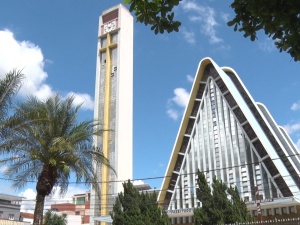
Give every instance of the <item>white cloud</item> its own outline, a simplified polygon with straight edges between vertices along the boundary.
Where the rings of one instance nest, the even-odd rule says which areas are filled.
[[[291,109],[291,110],[295,111],[300,109],[300,101],[297,102],[292,104]]]
[[[265,39],[260,41],[259,43],[258,41],[259,49],[265,52],[273,52],[276,48],[274,44],[274,40],[271,38],[265,38]]]
[[[38,97],[39,99],[44,100],[46,99],[53,94],[53,91],[50,86],[46,84],[43,84],[38,88],[39,89],[34,92],[36,93],[30,93]],[[27,94],[27,91],[26,92]]]
[[[21,211],[24,212],[33,213],[34,211],[35,206],[36,192],[32,189],[26,189],[25,191],[20,193],[19,196],[24,197],[21,203]]]
[[[7,30],[0,30],[0,80],[8,72],[14,69],[22,70],[25,76],[24,81],[19,93],[22,96],[34,95],[43,100],[45,99],[54,93],[54,91],[50,85],[46,83],[48,75],[44,68],[46,61],[52,63],[52,61],[46,60],[44,58],[41,48],[33,43],[29,41],[19,41],[15,39],[14,35],[11,31]],[[87,94],[83,93],[76,93],[75,103],[80,102],[84,102],[82,109],[93,109],[93,101],[91,97]]]
[[[159,167],[161,168],[166,166],[165,165],[164,163],[159,163]]]
[[[170,108],[166,110],[168,111],[167,112],[168,116],[174,120],[177,120],[178,119],[180,115],[179,111],[175,109]]]
[[[94,108],[94,104],[93,100],[90,95],[83,93],[77,93],[72,92],[68,93],[68,96],[73,95],[75,96],[74,100],[74,104],[78,105],[81,104],[82,104],[82,107],[80,108],[84,109],[93,110]]]
[[[221,13],[221,17],[223,20],[223,21],[227,23],[229,20],[229,14],[227,13]]]
[[[188,102],[189,98],[189,93],[186,89],[182,88],[178,88],[174,89],[174,96],[173,98],[168,100],[167,109],[167,113],[169,117],[175,120],[177,120],[182,113],[183,110],[186,106]]]
[[[195,36],[194,32],[192,31],[188,31],[184,28],[182,29],[182,33],[184,37],[184,38],[187,42],[191,44],[195,44],[196,43]]]
[[[288,134],[291,134],[299,130],[300,130],[300,122],[297,123],[287,124],[283,126],[285,130],[286,130]]]
[[[35,45],[28,41],[17,41],[14,36],[12,32],[8,30],[2,30],[0,33],[0,47],[1,51],[0,56],[0,76],[2,76],[7,72],[15,68],[23,70],[24,75],[25,74],[26,78],[20,91],[20,94],[23,95],[33,94],[39,96],[36,94],[43,94],[43,89],[49,91],[50,87],[45,87],[45,81],[48,76],[44,69],[44,58],[40,47]]]
[[[193,83],[194,81],[194,77],[190,75],[187,75],[186,77],[189,82]]]
[[[46,197],[44,207],[44,211],[50,209],[52,204],[68,203],[72,203],[72,196],[76,194],[82,194],[86,192],[87,190],[79,187],[73,186],[69,186],[68,190],[65,196],[60,196],[59,193],[59,188],[51,195]],[[34,213],[36,195],[36,191],[30,188],[29,188],[19,194],[19,196],[24,197],[24,198],[21,204],[21,211],[23,212]]]
[[[182,1],[181,6],[182,6],[184,11],[190,14],[190,13],[194,13],[195,14],[189,16],[190,21],[194,22],[198,22],[200,23],[201,31],[203,34],[209,37],[209,42],[212,44],[223,42],[223,40],[217,36],[215,28],[218,24],[215,18],[216,17],[215,12],[216,11],[212,8],[207,6],[203,6],[192,0],[186,0]]]
[[[139,185],[146,184],[141,180],[135,180],[131,183],[133,183],[133,185]]]
[[[185,108],[188,102],[189,98],[189,93],[186,89],[182,88],[176,88],[174,91],[175,96],[171,100],[179,106]]]

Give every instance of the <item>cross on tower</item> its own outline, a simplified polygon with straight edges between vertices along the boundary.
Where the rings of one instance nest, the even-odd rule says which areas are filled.
[[[111,60],[111,49],[118,47],[116,42],[112,42],[112,37],[109,32],[108,34],[107,32],[106,38],[107,42],[106,45],[99,49],[100,53],[106,53],[106,68],[105,81],[104,110],[103,133],[103,139],[102,148],[103,154],[108,160],[109,158],[109,136],[111,128],[110,127],[110,109],[111,87],[111,69],[112,65]],[[109,215],[108,208],[108,190],[109,184],[107,181],[109,181],[109,174],[108,169],[106,166],[102,165],[102,181],[106,181],[101,183],[101,216]]]

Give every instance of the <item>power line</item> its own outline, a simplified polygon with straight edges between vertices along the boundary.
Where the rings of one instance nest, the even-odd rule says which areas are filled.
[[[260,164],[264,161],[257,161],[249,163],[248,163],[220,168],[205,170],[201,172],[206,173],[213,172],[217,171],[231,169],[239,167],[252,165],[259,164]],[[144,180],[163,179],[173,176],[159,176],[155,177],[153,177],[134,179],[130,181]],[[185,176],[197,174],[197,172],[193,172],[189,173],[186,173],[178,174],[178,177],[183,176]],[[230,184],[232,183],[236,184],[244,182],[250,182],[251,180],[247,179],[249,180],[242,180],[238,181],[230,182]],[[289,174],[288,175],[282,176],[281,177],[293,180],[292,176],[293,175]],[[128,181],[126,180],[116,180],[114,181],[107,181],[107,183],[122,182]],[[184,187],[184,189],[196,189],[196,186],[187,186],[189,187]],[[0,178],[0,179],[4,180],[13,181],[17,181],[19,180],[4,178]],[[56,198],[54,199],[49,199],[49,201],[53,201],[55,202],[60,201],[60,200]],[[292,157],[299,156],[299,154],[295,154],[286,156],[287,157]],[[110,204],[105,205],[107,206],[102,205],[102,209],[104,207],[111,207],[114,205]],[[112,193],[114,194],[109,194],[107,195],[113,196],[117,196],[118,193]],[[282,158],[277,157],[279,158],[271,158],[272,161],[277,160]],[[76,183],[86,183],[84,182],[69,182],[69,184]],[[167,189],[163,189],[161,190],[157,189],[157,191],[167,191]],[[264,191],[264,189],[265,189],[270,189],[270,187],[264,187],[266,188],[260,190]],[[281,188],[282,186],[277,185],[276,189],[277,188]],[[250,194],[251,192],[251,188],[253,188],[250,183]],[[271,177],[267,176],[269,180],[270,179],[274,179]],[[298,186],[296,185],[290,185],[289,187]],[[30,199],[26,199],[27,202],[31,201]],[[98,182],[95,183],[105,183],[100,181]],[[35,181],[27,181],[30,182],[37,182]],[[50,205],[46,204],[45,204],[46,207]],[[299,176],[298,172],[296,174]],[[100,201],[99,205],[102,202]],[[192,199],[188,199],[186,200],[190,200]],[[297,193],[300,192],[299,190]],[[224,183],[227,184],[229,183]],[[263,182],[262,185],[264,184]],[[176,188],[177,189],[180,187]],[[36,200],[31,200],[34,201]]]
[[[206,173],[210,172],[219,171],[223,170],[236,168],[250,165],[259,164],[263,162],[264,160],[260,161],[257,161],[249,163],[246,163],[238,165],[230,166],[219,168],[204,170],[200,172],[202,172]],[[172,177],[172,175],[168,176],[161,176],[142,178],[131,179],[132,182],[142,180],[147,180],[162,179]],[[88,182],[91,183],[99,183],[97,184],[106,183],[114,183],[121,182],[123,183],[129,180],[112,180],[110,181],[106,181]],[[0,177],[0,180],[13,181],[19,181],[22,179],[16,179]],[[86,182],[80,182],[70,181],[67,183],[72,184],[86,184]],[[195,174],[198,172],[190,172],[192,173],[187,173],[181,174],[178,176]],[[287,157],[291,157],[300,156],[300,154],[295,154],[286,156]],[[35,180],[29,180],[25,182],[32,183],[37,183],[37,181]],[[282,159],[279,157],[277,158],[270,158],[272,161]],[[297,173],[298,177],[300,174],[300,173]]]
[[[66,203],[71,201],[72,202],[73,202],[73,198],[69,200],[63,199],[56,197],[54,198],[47,196],[46,199],[47,202],[51,202],[51,204],[61,204],[56,202],[62,202]],[[191,189],[193,190],[197,188],[197,186],[190,186],[182,188],[180,187],[174,189],[182,189],[186,190],[187,189]],[[33,199],[22,199],[22,203],[31,202],[29,203],[34,202],[37,200]],[[113,197],[118,195],[115,193],[113,194],[108,194],[105,196],[109,196]],[[268,190],[271,188],[266,187],[262,189],[259,190],[261,191]],[[253,190],[253,186],[250,186],[249,188],[251,194],[251,187]],[[156,191],[165,191],[168,189],[160,190],[159,189]],[[101,194],[100,199],[104,197],[104,195],[102,195]],[[243,181],[239,181],[233,183],[239,183]],[[64,197],[67,198],[71,198],[69,195],[68,197]],[[33,206],[36,203],[32,203]],[[144,191],[147,192],[147,190]],[[242,193],[240,192],[239,192],[240,194]],[[196,195],[193,193],[192,193],[192,194]],[[44,205],[47,206],[47,204]],[[284,176],[287,177],[289,176]],[[299,192],[300,194],[300,191],[298,191]],[[99,205],[101,202],[100,200],[100,202]],[[291,179],[290,177],[289,179]],[[279,186],[278,188],[280,188]]]

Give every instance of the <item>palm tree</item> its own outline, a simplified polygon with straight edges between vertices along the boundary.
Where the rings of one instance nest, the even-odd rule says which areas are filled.
[[[36,225],[42,224],[42,220],[45,197],[52,192],[54,187],[58,187],[61,194],[65,194],[67,190],[71,173],[75,175],[76,179],[75,183],[84,183],[87,185],[92,184],[96,189],[97,177],[93,168],[93,163],[101,163],[112,169],[108,161],[103,155],[99,148],[92,148],[91,144],[94,135],[101,135],[102,131],[99,125],[93,120],[77,122],[78,111],[80,107],[73,104],[74,96],[69,97],[64,100],[57,94],[43,101],[38,100],[36,97],[31,97],[25,102],[17,105],[14,115],[9,119],[7,123],[10,128],[5,139],[0,144],[1,153],[10,155],[4,159],[0,160],[0,162],[7,166],[6,174],[8,178],[13,180],[13,187],[17,189],[23,188],[28,181],[36,180],[36,189],[37,193],[33,224]]]

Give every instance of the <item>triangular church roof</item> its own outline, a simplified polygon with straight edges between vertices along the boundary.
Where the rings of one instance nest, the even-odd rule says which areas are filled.
[[[209,79],[213,84],[215,89],[218,89],[218,94],[222,96],[222,101],[226,102],[228,108],[239,125],[245,137],[249,142],[253,151],[257,158],[258,162],[262,164],[268,175],[283,197],[289,197],[299,195],[300,187],[300,182],[299,173],[300,169],[299,152],[290,138],[283,128],[278,126],[264,105],[260,103],[255,102],[242,82],[235,71],[228,67],[219,67],[211,58],[204,58],[199,64],[192,87],[189,100],[182,119],[165,176],[158,199],[159,204],[169,205],[179,179],[182,174],[183,168],[183,163],[189,155],[191,143],[191,139],[199,118],[200,107],[202,104],[204,92],[209,88]]]

